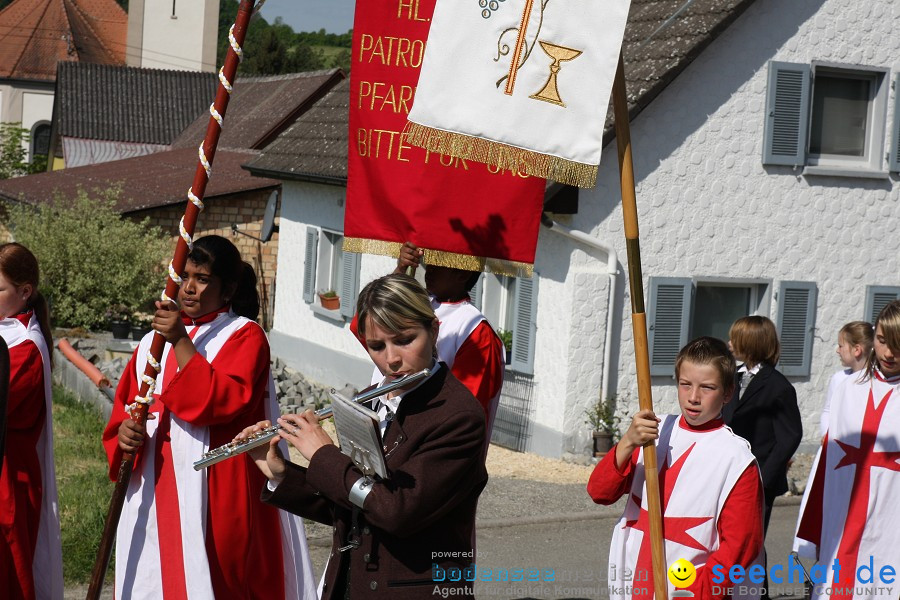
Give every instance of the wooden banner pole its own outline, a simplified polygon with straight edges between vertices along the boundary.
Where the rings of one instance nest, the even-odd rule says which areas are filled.
[[[628,109],[624,73],[624,61],[620,55],[612,92],[625,232],[637,377],[640,410],[653,410],[646,321],[643,289],[638,224]],[[668,588],[666,573],[667,568],[663,535],[657,459],[655,442],[651,441],[642,448],[645,469],[646,493],[647,498],[655,596],[656,600],[667,600]]]

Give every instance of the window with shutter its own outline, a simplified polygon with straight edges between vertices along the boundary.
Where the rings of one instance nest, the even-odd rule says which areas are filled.
[[[781,346],[781,354],[778,367],[785,376],[809,376],[810,370],[815,321],[817,294],[816,284],[812,282],[802,282],[786,281],[781,283],[778,304],[777,324]]]
[[[534,374],[534,361],[536,330],[536,309],[538,286],[538,274],[535,272],[532,278],[516,278],[515,291],[512,348],[512,355],[510,363],[510,368],[515,371],[527,374]]]
[[[866,286],[866,293],[865,310],[863,319],[874,325],[875,321],[880,313],[884,306],[896,299],[900,298],[900,287],[894,286]]]
[[[474,287],[469,291],[469,298],[473,305],[481,311],[483,304],[484,275],[483,273],[482,273],[479,277]]]
[[[343,252],[341,280],[339,293],[340,297],[340,311],[343,316],[352,320],[356,310],[356,303],[359,291],[359,282],[361,257],[360,253]]]
[[[889,170],[893,172],[900,172],[900,74],[896,74],[894,81],[894,92],[895,96],[894,101],[893,121],[892,134],[890,138],[890,163]]]
[[[304,267],[303,294],[303,298],[306,303],[313,303],[316,295],[316,267],[318,248],[318,229],[314,227],[307,227],[306,236]]]
[[[649,325],[648,339],[651,375],[673,376],[676,357],[679,351],[688,341],[693,290],[692,280],[688,278],[676,278],[650,277],[650,285],[648,321]]]
[[[770,61],[769,66],[763,153],[763,164],[796,166],[805,164],[806,152],[810,85],[810,65]]]

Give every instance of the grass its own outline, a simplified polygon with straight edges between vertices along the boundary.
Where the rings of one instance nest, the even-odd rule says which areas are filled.
[[[96,408],[83,404],[62,387],[53,386],[53,411],[54,445],[60,512],[64,578],[67,584],[85,584],[89,582],[114,484],[109,480],[106,456],[101,443],[105,420]],[[113,571],[113,565],[111,561],[108,578]]]

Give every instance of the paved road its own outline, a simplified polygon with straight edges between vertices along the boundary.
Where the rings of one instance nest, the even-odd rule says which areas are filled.
[[[552,568],[554,581],[533,583],[475,582],[476,597],[494,600],[560,600],[605,599],[609,597],[607,590],[607,560],[609,541],[618,515],[586,518],[591,513],[579,512],[549,516],[537,515],[482,521],[478,529],[477,556],[476,562],[479,568],[502,569],[538,569],[543,573]],[[772,560],[786,563],[791,544],[799,506],[794,503],[776,506],[773,511],[766,547]],[[319,574],[331,549],[313,542],[311,552],[315,570]],[[774,588],[772,598],[799,598],[801,590],[782,585]]]
[[[480,569],[538,569],[542,576],[552,568],[554,581],[526,583],[475,582],[476,597],[492,600],[607,600],[607,553],[612,531],[622,508],[593,506],[581,485],[553,485],[517,480],[493,479],[482,496],[479,509],[476,563]],[[773,511],[766,545],[771,560],[783,563],[787,561],[799,507],[795,498],[793,503],[776,505]],[[311,558],[317,575],[321,573],[330,552],[330,528],[313,525],[308,528]],[[776,585],[771,596],[783,599],[800,598],[800,590]],[[66,589],[66,599],[84,598],[84,587]],[[106,589],[103,599],[111,598],[111,590]]]

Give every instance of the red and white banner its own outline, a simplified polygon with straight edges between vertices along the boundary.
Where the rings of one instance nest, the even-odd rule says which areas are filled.
[[[531,275],[546,181],[515,170],[506,170],[467,160],[441,155],[410,145],[401,135],[412,106],[436,0],[360,0],[356,6],[351,73],[347,199],[345,209],[344,250],[397,256],[401,244],[408,240],[425,249],[425,263],[474,270],[485,270],[513,275]]]
[[[594,187],[600,161],[605,120],[631,0],[576,2],[560,0],[438,0],[429,36],[417,97],[409,118],[408,143],[457,157],[515,168],[530,174],[581,187]]]

